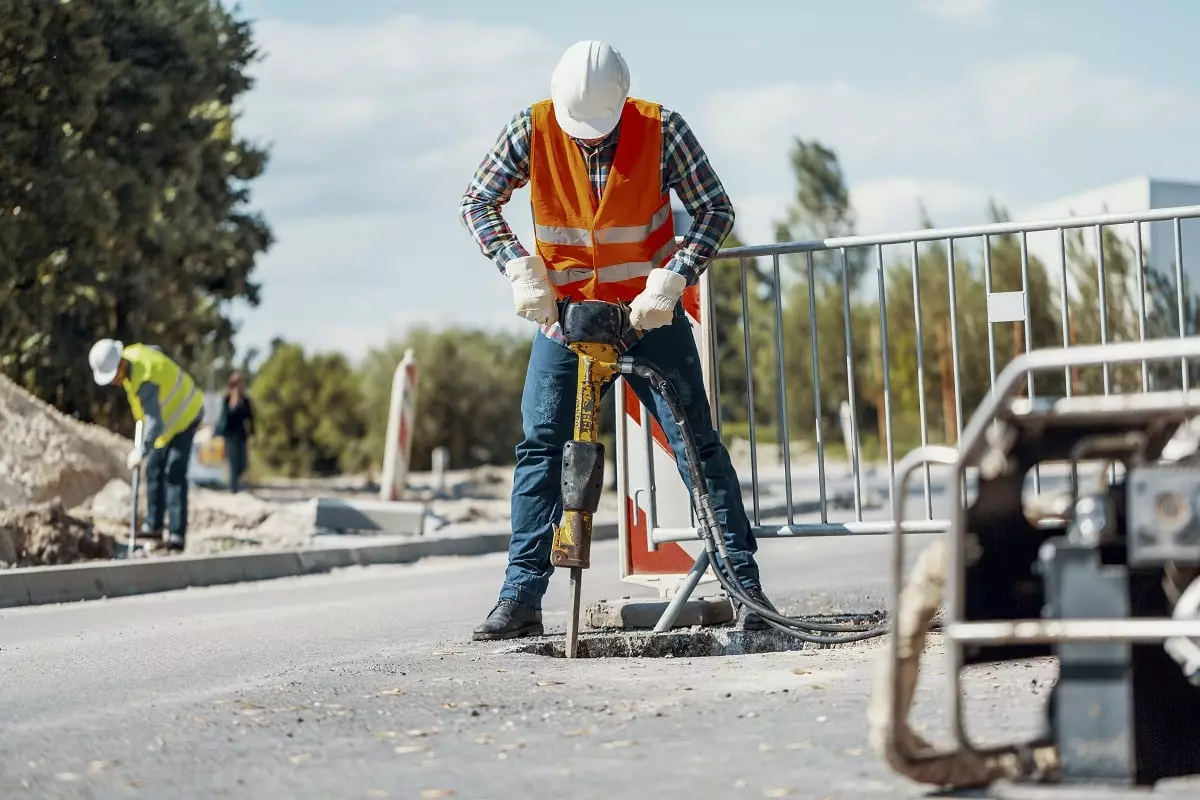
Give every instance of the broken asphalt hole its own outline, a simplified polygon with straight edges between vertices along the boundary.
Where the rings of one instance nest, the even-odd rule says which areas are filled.
[[[718,628],[677,630],[655,635],[647,631],[611,633],[605,632],[580,632],[577,650],[577,658],[689,658],[745,655],[842,647],[851,645],[807,642],[777,630],[745,631],[729,627]],[[498,651],[505,654],[524,653],[554,658],[565,658],[565,635],[532,638]],[[837,623],[878,623],[878,618],[873,615],[841,616],[806,617],[810,621]]]

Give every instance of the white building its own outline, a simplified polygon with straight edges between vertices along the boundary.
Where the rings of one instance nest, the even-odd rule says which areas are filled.
[[[1174,207],[1200,205],[1200,183],[1160,180],[1146,175],[1039,204],[1013,213],[1013,221],[1026,222],[1113,213],[1135,212]],[[1173,285],[1176,266],[1176,245],[1173,221],[1142,223],[1142,245],[1149,268],[1167,276]],[[1200,287],[1200,219],[1185,219],[1180,222],[1180,240],[1184,273],[1194,292]],[[1061,275],[1059,235],[1054,231],[1034,233],[1028,236],[1029,252],[1047,264],[1053,281]],[[1115,225],[1108,228],[1132,248],[1136,246],[1137,230],[1134,224]],[[1084,240],[1089,257],[1095,258],[1095,229],[1084,229]]]

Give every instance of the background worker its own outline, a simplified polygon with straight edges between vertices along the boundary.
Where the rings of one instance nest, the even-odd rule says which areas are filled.
[[[248,462],[248,440],[253,436],[254,430],[253,408],[251,400],[245,391],[244,378],[241,372],[235,370],[229,377],[221,411],[213,435],[222,437],[229,471],[229,488],[232,493],[238,493],[240,488],[240,478],[247,468]]]
[[[147,490],[147,515],[139,538],[161,539],[165,515],[170,526],[164,545],[171,550],[183,551],[186,543],[188,508],[188,469],[193,439],[203,417],[204,396],[191,377],[166,355],[156,348],[143,344],[124,345],[120,340],[101,339],[90,349],[89,362],[96,384],[101,386],[122,385],[134,418],[143,422],[143,441],[132,449],[127,458],[127,466],[132,472],[145,462]]]
[[[685,405],[737,578],[754,601],[771,608],[761,589],[754,553],[757,549],[728,452],[714,430],[705,393],[698,351],[680,300],[686,287],[695,283],[733,227],[734,209],[702,148],[682,117],[658,104],[629,97],[630,75],[622,55],[608,44],[588,40],[568,47],[551,75],[551,97],[515,114],[479,167],[462,200],[460,216],[482,250],[509,279],[518,315],[538,323],[525,380],[521,409],[525,437],[518,447],[511,504],[512,528],[508,565],[498,603],[472,636],[481,640],[542,634],[541,603],[553,569],[550,558],[554,526],[562,514],[560,482],[562,449],[572,433],[578,357],[563,343],[556,301],[590,299],[628,304],[632,330],[622,350],[653,361],[671,381]],[[537,253],[529,255],[500,213],[514,190],[529,183]],[[630,386],[664,428],[679,465],[685,456],[679,433],[667,407],[643,378],[626,376]],[[669,192],[673,189],[694,220],[680,248],[676,244]],[[766,627],[759,616],[739,606],[737,623],[744,628]]]

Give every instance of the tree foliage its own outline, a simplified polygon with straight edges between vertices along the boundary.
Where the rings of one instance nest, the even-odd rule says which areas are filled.
[[[356,372],[342,354],[306,354],[302,346],[277,340],[249,386],[255,406],[256,426],[255,451],[268,471],[286,476],[326,475],[361,470],[367,466],[366,438],[367,428],[362,390]]]
[[[251,279],[256,257],[272,244],[267,222],[247,209],[249,183],[265,169],[266,152],[236,136],[233,104],[252,85],[244,70],[257,56],[248,23],[234,17],[216,0],[83,0],[29,3],[6,0],[0,3],[0,213],[0,307],[0,366],[7,375],[64,411],[122,428],[130,425],[118,398],[91,385],[85,354],[93,340],[105,336],[156,344],[185,364],[205,351],[231,357],[234,328],[227,314],[227,303],[238,298],[256,306],[259,286]]]
[[[415,328],[402,337],[368,353],[360,372],[371,461],[381,464],[385,443],[388,408],[394,370],[411,347],[419,369],[415,429],[413,435],[412,469],[422,470],[430,467],[432,450],[440,446],[447,447],[454,469],[490,463],[512,463],[515,447],[522,437],[520,403],[532,336],[457,328],[438,330]]]

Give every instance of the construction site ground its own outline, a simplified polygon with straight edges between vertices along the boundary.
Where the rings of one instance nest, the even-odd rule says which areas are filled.
[[[770,798],[892,798],[924,796],[927,791],[891,774],[868,748],[865,711],[882,640],[830,650],[692,659],[553,659],[529,654],[497,654],[510,643],[472,643],[469,632],[492,606],[505,559],[499,555],[347,570],[333,574],[111,600],[0,611],[0,797],[125,798],[295,797],[300,798]],[[885,598],[887,546],[881,537],[764,542],[760,554],[767,591],[791,613],[879,608]],[[987,742],[1030,732],[1054,674],[1045,663],[1022,663],[974,671],[970,677],[972,726]],[[597,543],[584,586],[584,602],[638,592],[616,580],[616,543]],[[935,641],[916,717],[938,739],[945,700],[940,646]],[[565,577],[557,574],[545,605],[547,626],[564,630]]]
[[[130,531],[131,479],[124,460],[133,442],[102,428],[67,417],[0,375],[0,541],[0,568],[72,563],[110,559],[121,551]],[[235,496],[220,487],[193,486],[189,493],[187,554],[199,555],[260,549],[297,549],[311,547],[314,535],[324,533],[316,527],[317,498],[380,499],[379,489],[370,475],[301,480],[271,479]],[[449,471],[442,476],[413,471],[408,477],[405,499],[424,502],[428,512],[426,532],[434,532],[447,526],[495,522],[503,526],[509,517],[510,467],[484,467]],[[616,512],[616,493],[608,491],[601,505],[601,513]],[[138,496],[142,516],[146,509],[146,483],[144,479]]]

